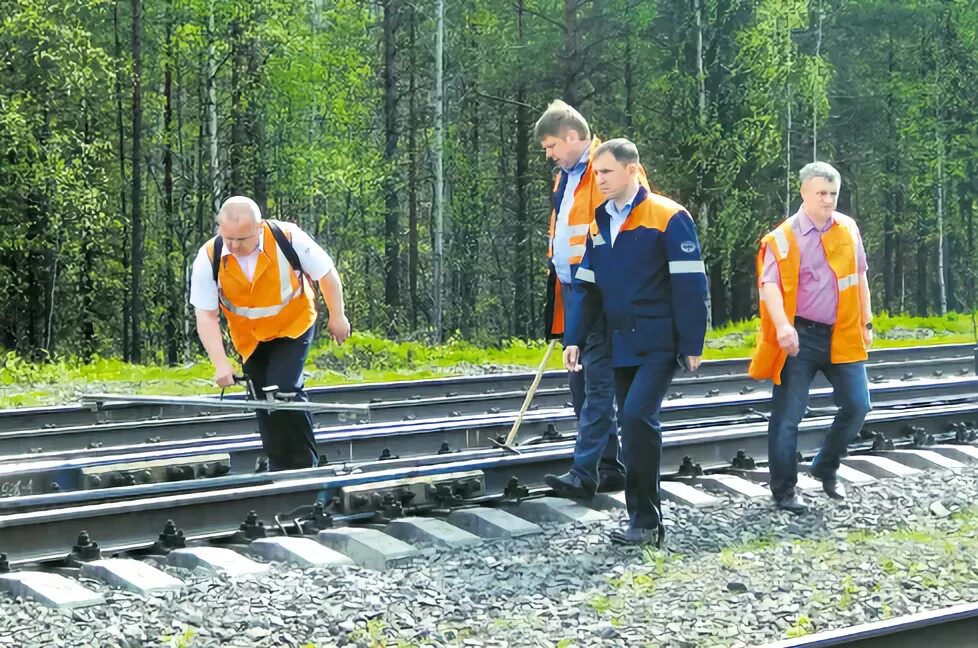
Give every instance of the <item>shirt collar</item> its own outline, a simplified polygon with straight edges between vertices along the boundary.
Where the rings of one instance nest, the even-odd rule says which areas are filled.
[[[584,151],[575,165],[568,169],[563,169],[566,173],[571,174],[572,173],[578,175],[583,173],[589,161],[590,157],[591,148],[589,145]]]
[[[641,191],[641,187],[638,188],[621,209],[618,209],[613,199],[608,199],[606,206],[606,211],[613,217],[618,217],[627,216],[632,209]]]
[[[264,229],[263,225],[259,225],[259,234],[258,245],[255,251],[261,252],[263,251],[264,243]],[[222,246],[221,255],[222,258],[231,254],[227,246]],[[244,256],[250,256],[249,254]]]
[[[816,229],[816,226],[807,214],[803,206],[799,208],[799,209],[796,215],[798,220],[799,230],[803,236]],[[818,231],[825,232],[831,228],[835,221],[833,212],[823,228]]]

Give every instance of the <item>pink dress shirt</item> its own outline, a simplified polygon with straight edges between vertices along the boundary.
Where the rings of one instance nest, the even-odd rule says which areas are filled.
[[[834,218],[830,218],[822,230],[817,229],[802,207],[795,213],[792,229],[800,249],[801,255],[798,288],[796,317],[801,317],[809,320],[826,324],[835,324],[838,301],[838,279],[828,263],[821,240],[822,234],[834,224]],[[775,283],[780,286],[780,276],[774,253],[770,247],[766,251],[762,276],[762,283]],[[868,266],[861,235],[859,235],[857,249],[857,273],[867,272]]]

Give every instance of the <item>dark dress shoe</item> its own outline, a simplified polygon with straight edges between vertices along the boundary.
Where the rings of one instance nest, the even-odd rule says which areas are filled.
[[[595,489],[583,483],[580,478],[571,473],[566,473],[562,475],[555,475],[549,474],[545,475],[544,480],[547,486],[554,490],[555,494],[559,497],[574,499],[589,499],[593,497],[595,493]]]
[[[843,500],[847,497],[843,485],[839,482],[835,473],[828,476],[823,476],[813,471],[811,476],[822,483],[823,491],[831,498],[837,500]]]
[[[835,477],[831,479],[822,479],[822,485],[823,491],[831,498],[837,500],[844,500],[846,497],[846,493],[844,487]]]
[[[598,492],[606,493],[623,491],[625,488],[625,474],[617,471],[600,472],[600,478]]]
[[[800,514],[808,512],[808,507],[807,503],[801,494],[795,490],[776,500],[776,504],[777,508],[791,512],[791,513]]]
[[[665,533],[665,528],[661,523],[657,528],[651,529],[634,528],[630,527],[624,530],[615,530],[610,533],[610,538],[613,544],[628,546],[642,546],[655,544],[656,548],[661,548]]]

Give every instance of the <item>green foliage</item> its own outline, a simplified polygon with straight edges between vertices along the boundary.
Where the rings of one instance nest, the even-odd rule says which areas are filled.
[[[753,258],[759,236],[798,206],[796,170],[813,157],[836,162],[845,177],[840,207],[858,219],[866,241],[877,308],[926,316],[941,310],[936,251],[943,231],[946,307],[961,312],[976,307],[974,218],[978,196],[973,152],[978,141],[978,87],[971,81],[978,62],[978,16],[964,0],[883,1],[701,0],[699,17],[682,2],[617,0],[572,5],[550,0],[520,5],[500,0],[447,2],[445,130],[445,326],[478,349],[499,348],[491,363],[533,366],[538,345],[523,353],[507,339],[533,337],[543,327],[550,166],[528,132],[541,109],[557,95],[576,103],[600,137],[627,136],[637,142],[654,187],[684,203],[698,222],[713,289],[714,332],[707,358],[745,356],[753,344],[754,326],[738,323],[756,314]],[[434,187],[431,175],[434,19],[430,3],[284,0],[144,0],[141,34],[143,130],[133,133],[131,6],[106,0],[63,0],[55,10],[36,0],[9,0],[0,18],[0,156],[0,345],[28,361],[127,356],[132,334],[131,143],[142,139],[141,205],[145,223],[140,319],[145,358],[191,360],[199,353],[187,298],[187,268],[213,229],[214,203],[238,191],[258,196],[271,217],[297,221],[325,244],[344,278],[349,315],[357,330],[381,331],[404,340],[431,339]],[[323,376],[432,375],[450,363],[483,363],[487,359],[452,341],[442,355],[364,345],[351,351],[319,354]],[[967,341],[970,317],[930,322],[879,318],[880,347],[903,342],[901,329],[931,328],[942,341]],[[385,89],[384,25],[393,25],[394,70]],[[172,79],[169,123],[164,124],[166,78]],[[48,377],[20,368],[22,382],[45,382]],[[396,99],[395,113],[385,115],[385,98]],[[169,152],[173,174],[164,178],[164,158]],[[210,92],[216,132],[210,135]]]

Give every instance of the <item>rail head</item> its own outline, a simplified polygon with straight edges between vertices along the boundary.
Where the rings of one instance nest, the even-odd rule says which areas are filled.
[[[850,648],[881,648],[888,646],[899,648],[906,646],[963,646],[972,645],[978,626],[978,603],[968,603],[889,619],[767,644],[760,648],[827,648],[839,646]]]

